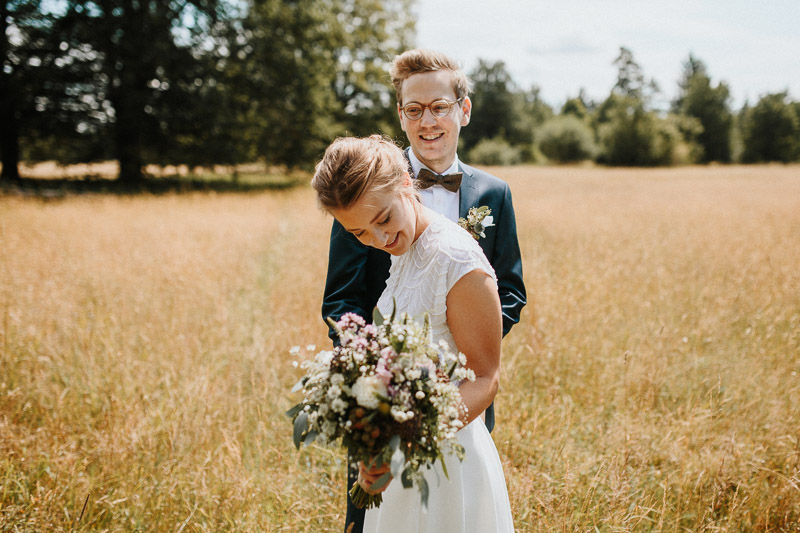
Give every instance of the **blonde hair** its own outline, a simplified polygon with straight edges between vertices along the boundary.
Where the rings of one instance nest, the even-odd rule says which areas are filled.
[[[404,81],[415,74],[444,70],[452,72],[453,88],[458,99],[467,98],[469,91],[469,82],[459,65],[451,58],[440,52],[422,49],[413,49],[405,52],[394,59],[390,69],[391,80],[396,92],[397,103],[402,106],[402,86]]]
[[[326,211],[349,208],[367,192],[399,190],[408,174],[408,163],[401,150],[391,139],[378,135],[363,138],[351,137],[337,138],[326,150],[322,159],[317,165],[311,184],[317,194],[319,206]]]

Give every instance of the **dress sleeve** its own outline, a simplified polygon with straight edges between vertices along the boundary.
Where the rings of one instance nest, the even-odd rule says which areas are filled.
[[[482,270],[497,283],[497,278],[493,268],[480,247],[469,234],[460,228],[454,231],[463,232],[463,236],[459,235],[450,240],[451,244],[448,251],[447,293],[465,275],[475,270]]]

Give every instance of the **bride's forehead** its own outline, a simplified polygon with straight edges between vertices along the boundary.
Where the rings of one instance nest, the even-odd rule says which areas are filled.
[[[397,199],[397,195],[390,193],[367,193],[350,206],[346,208],[337,209],[332,211],[333,216],[346,228],[362,228],[370,225],[378,214],[390,208]]]
[[[352,211],[360,211],[366,213],[376,213],[392,205],[392,204],[397,198],[397,193],[393,191],[370,191],[357,200],[349,209]]]

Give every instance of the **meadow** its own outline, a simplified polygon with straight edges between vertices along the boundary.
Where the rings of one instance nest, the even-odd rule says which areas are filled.
[[[244,194],[74,195],[48,200],[12,195],[0,197],[0,531],[306,532],[342,530],[345,476],[342,450],[316,447],[295,450],[286,411],[298,398],[289,392],[300,374],[291,346],[329,346],[319,312],[326,268],[330,219],[317,210],[310,187]],[[517,532],[679,532],[800,531],[800,166],[718,167],[627,169],[516,167],[491,169],[511,183],[530,303],[503,345],[503,377],[496,403],[498,423],[493,435],[503,460]]]

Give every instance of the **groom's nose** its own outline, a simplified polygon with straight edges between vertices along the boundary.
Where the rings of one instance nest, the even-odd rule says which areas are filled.
[[[437,118],[433,114],[429,107],[423,110],[423,115],[419,120],[421,125],[426,126],[432,126],[437,124]]]

